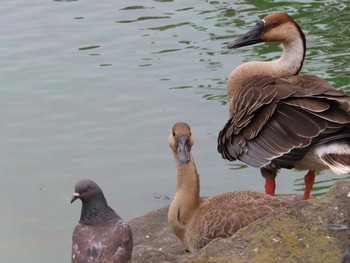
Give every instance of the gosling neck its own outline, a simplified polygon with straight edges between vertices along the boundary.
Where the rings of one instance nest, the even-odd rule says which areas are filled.
[[[176,162],[177,173],[176,192],[175,199],[179,198],[179,199],[184,201],[181,203],[181,207],[184,211],[188,211],[195,210],[198,206],[200,202],[200,183],[199,178],[192,154],[190,160],[187,164],[180,163],[178,159],[176,153],[174,153],[174,157]]]

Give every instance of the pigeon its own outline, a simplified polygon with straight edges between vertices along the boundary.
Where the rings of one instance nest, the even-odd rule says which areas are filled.
[[[127,223],[111,208],[108,205],[104,195],[100,187],[94,182],[90,180],[81,180],[75,184],[75,191],[71,203],[78,199],[82,200],[82,206],[79,224],[75,227],[72,238],[72,252],[71,263],[127,263],[131,261],[133,245],[133,237],[131,229]]]

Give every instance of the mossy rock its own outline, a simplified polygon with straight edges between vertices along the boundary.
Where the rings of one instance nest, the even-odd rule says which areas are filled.
[[[350,224],[350,199],[347,195],[350,191],[350,180],[340,180],[333,185],[328,193],[320,198],[307,201],[296,200],[293,205],[253,223],[242,229],[229,238],[219,238],[213,241],[195,255],[189,253],[181,242],[176,238],[168,227],[167,218],[168,207],[162,208],[130,221],[134,233],[135,239],[133,258],[133,262],[157,262],[216,263],[236,263],[253,262],[262,263],[293,262],[314,263],[339,262],[350,242],[350,230],[346,229],[338,230],[333,229],[331,224]],[[140,257],[140,249],[144,253]]]

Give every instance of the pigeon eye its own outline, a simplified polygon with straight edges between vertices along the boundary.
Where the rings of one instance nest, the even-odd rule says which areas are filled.
[[[91,189],[90,186],[86,186],[84,189],[84,192],[87,192]]]

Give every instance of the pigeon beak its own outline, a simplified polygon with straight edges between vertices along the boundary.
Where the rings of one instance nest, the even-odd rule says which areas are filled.
[[[79,199],[80,195],[79,193],[73,193],[73,198],[71,199],[71,203],[72,203],[77,199]]]

